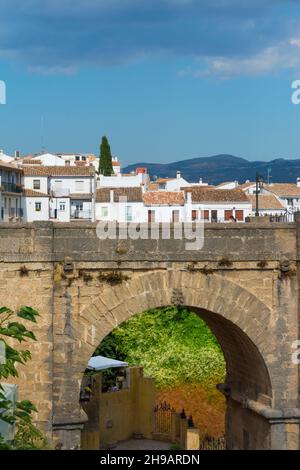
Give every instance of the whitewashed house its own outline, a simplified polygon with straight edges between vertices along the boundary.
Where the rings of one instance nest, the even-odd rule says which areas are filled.
[[[114,173],[115,174],[120,174],[121,172],[121,163],[119,162],[117,157],[112,157],[112,165]]]
[[[23,207],[22,203],[23,187],[23,177],[22,170],[9,163],[0,160],[0,222],[21,221],[23,217]]]
[[[30,165],[23,168],[25,189],[39,192],[40,197],[48,195],[49,201],[48,220],[55,220],[63,222],[67,222],[71,220],[94,220],[95,208],[95,172],[94,167],[60,166],[40,166]],[[37,220],[41,220],[42,214],[37,214]],[[47,213],[43,210],[43,218]],[[26,208],[30,204],[26,202]],[[32,211],[30,211],[30,218],[32,215]],[[41,202],[45,205],[45,200]],[[30,199],[34,196],[31,194]]]
[[[185,189],[185,198],[186,220],[189,221],[195,221],[202,218],[206,222],[245,222],[245,218],[251,215],[252,211],[252,206],[246,194],[241,189],[224,189],[222,190],[211,187],[206,187],[197,186]]]
[[[239,185],[238,188],[244,191],[246,194],[251,195],[256,194],[256,182],[252,182],[248,180],[244,183]],[[261,188],[259,187],[258,186],[258,190],[259,194],[261,192]]]
[[[45,153],[45,154],[36,155],[30,158],[31,159],[27,158],[23,159],[23,162],[21,159],[21,164],[33,164],[36,160],[40,165],[45,166],[65,166],[65,161],[60,157],[54,154],[49,153]]]
[[[24,192],[23,204],[24,206],[24,219],[26,222],[43,221],[49,221],[49,195],[46,193],[44,193],[30,189],[25,189]]]
[[[111,176],[98,175],[97,180],[97,188],[110,188],[114,187],[115,188],[120,187],[118,188],[122,188],[128,187],[126,188],[139,187],[143,185],[146,187],[150,176],[144,173],[123,174],[119,173]]]
[[[98,161],[97,157],[93,154],[89,153],[57,153],[56,155],[63,160],[65,165],[76,166],[88,166],[92,163],[95,168],[96,171],[98,168]]]
[[[10,156],[6,154],[5,154],[3,149],[0,149],[0,161],[4,162],[5,163],[12,163],[14,161],[14,157]]]
[[[149,223],[171,223],[184,222],[186,218],[185,213],[185,206],[184,191],[146,191],[143,195],[143,199],[146,215],[146,221]]]
[[[231,181],[223,182],[216,186],[216,189],[236,189],[239,185],[238,181],[234,180],[236,181]]]
[[[146,222],[146,217],[143,202],[143,193],[141,187],[125,187],[123,188],[98,188],[96,192],[96,220],[106,221],[129,222]]]
[[[300,210],[300,179],[298,178],[296,184],[292,183],[273,183],[268,185],[264,185],[262,193],[267,194],[273,194],[283,205],[288,212],[293,213]]]
[[[267,194],[259,194],[258,199],[258,212],[259,216],[265,216],[280,217],[284,216],[286,212],[286,208],[285,208],[283,203],[273,194]],[[256,213],[256,194],[251,194],[247,196],[252,205],[252,215],[254,216]]]

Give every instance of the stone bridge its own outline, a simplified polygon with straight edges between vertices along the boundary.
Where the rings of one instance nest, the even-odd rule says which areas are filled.
[[[298,271],[300,222],[296,217],[296,222],[289,224],[271,224],[264,221],[242,224],[208,224],[205,229],[205,244],[201,251],[186,251],[184,240],[171,239],[143,240],[98,240],[95,224],[54,224],[50,222],[19,225],[3,224],[0,230],[0,305],[16,308],[22,305],[29,305],[37,309],[41,315],[34,330],[38,339],[31,347],[33,358],[30,364],[20,368],[21,395],[34,401],[39,411],[37,418],[40,427],[54,439],[60,439],[68,449],[79,443],[81,429],[86,417],[79,403],[79,393],[83,372],[90,357],[103,338],[117,326],[132,316],[148,309],[169,305],[184,305],[196,312],[205,320],[221,344],[227,364],[226,383],[218,386],[227,399],[226,428],[228,449],[299,449],[299,366],[292,361],[293,343],[298,339],[299,321]]]

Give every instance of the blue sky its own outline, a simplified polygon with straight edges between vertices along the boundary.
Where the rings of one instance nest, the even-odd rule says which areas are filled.
[[[0,145],[8,154],[18,149],[23,153],[38,152],[43,144],[51,152],[98,152],[101,135],[107,134],[113,151],[124,164],[144,161],[166,162],[227,152],[250,160],[300,157],[300,107],[291,103],[291,81],[300,78],[300,1],[266,0],[18,0],[0,0],[0,79],[7,83],[7,105],[0,105]]]

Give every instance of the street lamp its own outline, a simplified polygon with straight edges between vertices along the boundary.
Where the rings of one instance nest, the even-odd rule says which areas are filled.
[[[263,186],[264,180],[263,176],[256,172],[256,209],[255,216],[258,217],[259,215],[259,206],[258,201],[259,191]]]

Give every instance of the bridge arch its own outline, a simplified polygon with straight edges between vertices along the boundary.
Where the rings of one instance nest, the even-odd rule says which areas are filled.
[[[128,281],[116,286],[102,286],[92,299],[90,304],[81,310],[76,319],[72,320],[71,330],[75,344],[73,354],[69,356],[69,366],[72,370],[72,387],[77,387],[77,394],[72,394],[73,400],[65,396],[60,396],[65,405],[65,413],[69,412],[74,417],[76,408],[80,416],[79,404],[74,401],[74,397],[78,397],[83,372],[90,357],[101,342],[113,329],[134,315],[150,309],[171,305],[184,305],[199,314],[211,329],[219,341],[225,357],[227,369],[226,383],[219,387],[227,398],[226,437],[229,448],[270,448],[270,423],[263,415],[264,410],[272,406],[272,368],[269,364],[270,353],[266,339],[271,321],[271,310],[254,295],[237,284],[217,274],[183,271],[158,271],[135,274]]]

